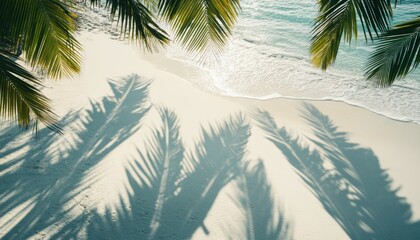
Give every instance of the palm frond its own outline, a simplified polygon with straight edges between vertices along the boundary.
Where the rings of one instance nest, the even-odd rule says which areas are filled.
[[[229,38],[233,26],[236,21],[237,16],[240,9],[240,5],[239,0],[193,0],[187,1],[177,0],[173,1],[169,0],[160,0],[158,6],[160,13],[171,25],[175,33],[175,40],[181,43],[190,52],[206,52],[218,56],[223,46]]]
[[[49,100],[48,98],[44,96],[39,88],[42,87],[41,82],[34,76],[16,62],[11,59],[12,55],[9,53],[0,49],[0,116],[12,120],[16,119],[18,124],[22,127],[27,128],[35,118],[43,123],[48,127],[55,131],[60,132],[60,128],[57,124],[57,120],[56,115],[52,112]]]
[[[14,43],[21,42],[24,50],[25,60],[29,62],[32,67],[38,67],[45,71],[47,76],[54,78],[59,78],[62,76],[71,76],[80,71],[80,66],[81,58],[80,54],[81,46],[74,37],[73,34],[76,29],[75,16],[70,10],[70,5],[62,1],[56,0],[27,0],[23,1],[9,0],[2,0],[0,3],[0,20],[2,27],[9,29],[10,37]]]
[[[365,74],[368,79],[372,79],[382,86],[387,86],[392,84],[397,79],[405,76],[418,67],[420,60],[420,16],[412,20],[399,24],[398,24],[378,38],[378,43],[373,53],[370,57],[366,65],[366,70]]]
[[[105,8],[109,9],[111,14],[112,18],[117,17],[117,23],[120,25],[122,35],[131,39],[137,39],[146,49],[151,51],[155,47],[164,45],[169,42],[169,38],[166,32],[157,24],[151,11],[139,0],[105,0]],[[94,5],[100,5],[101,1],[99,0],[89,0]]]
[[[392,9],[389,0],[333,0],[335,1],[322,0],[318,1],[319,7],[319,13],[315,21],[314,27],[312,31],[312,36],[310,48],[311,59],[314,65],[325,70],[335,61],[342,38],[344,38],[344,41],[350,43],[353,38],[357,39],[358,28],[357,25],[357,17],[359,17],[366,39],[368,39],[367,32],[372,40],[374,32],[376,35],[387,30],[392,16]]]

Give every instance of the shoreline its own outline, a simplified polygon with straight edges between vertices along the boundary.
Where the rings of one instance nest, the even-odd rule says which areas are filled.
[[[358,108],[361,108],[378,115],[395,121],[420,125],[420,116],[418,120],[394,115],[385,111],[376,111],[364,105],[364,103],[355,103],[350,100],[340,99],[334,99],[333,97],[317,98],[304,97],[282,96],[281,94],[275,93],[262,97],[245,96],[243,95],[230,93],[215,84],[210,72],[212,70],[195,65],[192,60],[184,61],[176,57],[168,56],[164,53],[167,49],[163,48],[153,53],[140,49],[137,43],[124,40],[118,37],[118,27],[108,21],[106,11],[100,8],[91,8],[85,5],[86,9],[84,11],[88,10],[89,14],[81,13],[82,18],[84,23],[82,28],[79,33],[80,35],[84,32],[91,33],[88,29],[94,27],[94,33],[100,33],[108,35],[110,39],[123,42],[123,44],[133,46],[133,50],[139,52],[139,57],[153,64],[156,68],[164,70],[170,69],[172,73],[174,73],[179,76],[184,80],[191,83],[194,86],[204,91],[218,95],[236,98],[255,99],[255,100],[264,101],[275,99],[292,99],[304,101],[312,101],[317,102],[328,101],[341,103]],[[330,72],[331,76],[344,77],[348,75],[348,73]],[[395,87],[400,88],[408,88],[410,87],[399,85],[398,83],[394,83]],[[191,79],[194,77],[200,78],[200,81],[195,81]],[[189,73],[193,71],[193,76]],[[207,82],[202,83],[203,79]],[[181,68],[173,67],[174,65]],[[417,90],[419,89],[413,88],[411,88]]]
[[[137,73],[151,79],[161,95],[162,90],[169,87],[162,83],[165,82],[170,86],[169,89],[178,89],[176,82],[180,81],[192,91],[206,95],[212,96],[216,99],[223,99],[233,103],[235,109],[240,105],[240,109],[247,111],[252,105],[257,108],[261,105],[267,106],[270,111],[287,113],[285,115],[293,115],[288,119],[294,119],[291,121],[286,121],[285,126],[291,126],[299,130],[305,125],[300,123],[302,119],[298,110],[296,110],[301,108],[302,103],[309,102],[322,109],[327,113],[337,119],[338,125],[351,132],[353,137],[364,146],[369,146],[377,152],[382,153],[384,148],[381,144],[384,139],[380,139],[381,134],[393,136],[393,138],[389,138],[389,148],[393,148],[397,150],[399,146],[395,147],[392,146],[392,139],[400,139],[409,143],[406,147],[407,150],[414,150],[414,146],[416,142],[420,143],[420,125],[415,122],[407,122],[385,116],[360,106],[354,106],[348,103],[334,100],[306,100],[282,97],[264,100],[244,97],[228,96],[203,89],[195,84],[190,78],[210,78],[209,74],[198,67],[182,61],[167,57],[161,53],[149,53],[139,50],[138,46],[119,40],[111,39],[105,36],[108,39],[103,39],[108,44],[112,42],[119,42],[122,51],[133,51],[132,55],[140,61],[151,65],[154,69],[145,67],[143,72],[142,67],[130,66],[126,70],[118,69],[122,74],[113,74],[110,76],[118,78],[128,73]],[[160,73],[163,73],[169,79],[169,76],[176,76],[178,80],[174,80],[174,85],[170,80],[160,81]],[[398,158],[394,153],[391,157],[386,154],[379,154],[381,158],[385,158],[390,165],[394,168],[391,158]],[[420,156],[420,151],[415,150],[411,156]],[[416,216],[420,219],[420,204],[416,212]],[[188,100],[183,102],[183,109],[190,104]],[[403,140],[405,134],[411,138],[411,141]],[[415,191],[414,188],[410,188],[410,192],[416,192],[420,197],[420,191]],[[284,110],[280,109],[276,109],[276,105],[282,106]],[[195,116],[202,120],[207,120],[202,116]],[[168,91],[167,95],[173,95],[173,91]],[[410,194],[403,190],[405,196]],[[296,128],[294,121],[299,122]],[[157,96],[158,100],[163,96]],[[206,117],[212,118],[210,114]],[[109,68],[115,68],[113,65]],[[173,101],[178,102],[175,98]],[[182,104],[181,102],[174,105]],[[290,114],[286,111],[293,112]]]
[[[138,46],[117,40],[106,34],[97,34],[86,31],[79,36],[84,48],[84,60],[81,74],[77,78],[46,82],[49,87],[43,90],[51,100],[63,126],[63,135],[58,135],[43,127],[36,142],[30,134],[5,125],[0,127],[0,152],[0,181],[2,185],[0,194],[5,200],[0,202],[0,238],[35,239],[77,238],[82,239],[147,239],[151,228],[159,228],[163,235],[176,239],[290,239],[308,239],[343,240],[358,235],[367,238],[379,238],[417,227],[414,222],[420,220],[419,157],[420,125],[392,120],[365,109],[334,101],[309,101],[281,98],[265,100],[225,96],[204,90],[187,79],[196,78],[205,81],[207,76],[193,66],[159,55],[142,54]]]
[[[180,77],[180,78],[201,90],[209,93],[225,97],[255,100],[263,102],[279,99],[283,99],[316,102],[329,102],[345,104],[345,105],[365,110],[376,115],[398,122],[411,124],[420,125],[420,119],[419,121],[390,116],[389,114],[382,112],[375,111],[357,103],[352,103],[345,100],[328,98],[320,99],[299,97],[277,96],[257,97],[237,95],[228,93],[214,84],[210,82],[215,90],[212,91],[204,88],[208,87],[200,87],[198,82],[192,80],[193,76],[189,75],[188,72],[193,72],[193,75],[207,78],[207,81],[212,81],[208,70],[199,67],[188,62],[169,57],[162,53],[146,53],[143,59],[152,63],[155,67],[164,71],[168,71]],[[182,67],[180,69],[172,67],[173,65]]]
[[[158,69],[177,76],[182,81],[198,91],[231,101],[239,104],[243,106],[258,106],[262,105],[267,106],[270,112],[282,112],[289,116],[288,109],[292,112],[301,107],[301,104],[307,102],[314,105],[334,117],[340,129],[344,129],[351,134],[351,139],[355,139],[361,146],[368,146],[377,154],[385,168],[390,171],[392,176],[399,175],[397,179],[403,176],[404,172],[408,172],[409,168],[395,173],[392,169],[396,167],[392,159],[397,159],[399,155],[393,154],[383,154],[383,148],[387,148],[382,145],[383,141],[380,136],[383,134],[389,138],[388,147],[392,149],[392,141],[398,141],[403,139],[405,135],[410,137],[411,140],[403,140],[411,143],[406,149],[414,148],[415,143],[420,143],[418,136],[420,136],[420,124],[415,121],[396,119],[374,111],[362,106],[352,104],[339,100],[323,100],[280,97],[266,99],[262,99],[249,97],[225,95],[222,93],[217,93],[195,86],[194,82],[188,79],[192,76],[185,73],[191,72],[198,72],[203,73],[203,70],[198,67],[185,62],[158,54],[151,59],[149,54],[145,54],[144,60],[151,63]],[[300,113],[292,113],[294,121],[286,121],[283,126],[291,126],[299,131],[302,130],[300,123],[295,126],[294,122]],[[416,188],[413,184],[409,189],[403,188],[401,192],[403,196],[411,195],[416,192],[414,195],[420,195],[420,191],[415,190]],[[416,219],[420,219],[420,205],[415,206],[414,201],[409,201],[416,210],[414,215]],[[397,180],[394,186],[400,186],[405,185],[408,181],[404,179],[404,185]],[[416,150],[412,157],[420,156],[420,152]],[[282,106],[287,110],[277,109],[276,105]],[[183,65],[183,69],[177,68]],[[209,73],[205,72],[208,78]],[[384,134],[382,131],[389,132]],[[413,162],[411,164],[418,164]]]
[[[402,123],[412,124],[416,125],[420,125],[420,122],[418,122],[414,120],[408,120],[400,119],[389,116],[388,116],[384,113],[377,112],[370,109],[366,107],[355,104],[350,103],[345,101],[346,100],[323,99],[304,98],[294,97],[279,96],[265,99],[250,97],[241,96],[225,95],[221,95],[223,96],[235,98],[239,98],[257,100],[263,102],[278,99],[298,100],[298,101],[319,102],[329,102],[343,104],[347,105],[347,106],[365,110],[371,113],[388,119],[394,121]]]

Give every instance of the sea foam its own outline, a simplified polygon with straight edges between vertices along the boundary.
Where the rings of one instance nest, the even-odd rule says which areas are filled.
[[[212,78],[207,87],[200,82],[199,86],[208,89],[219,89],[219,93],[226,95],[265,99],[280,97],[303,99],[342,101],[352,105],[360,106],[393,119],[420,123],[420,71],[416,71],[403,80],[396,81],[390,88],[380,88],[374,83],[366,80],[363,75],[364,64],[373,49],[371,40],[367,41],[363,38],[363,32],[359,32],[359,41],[349,44],[342,44],[335,64],[325,72],[315,68],[311,65],[308,53],[311,27],[316,13],[316,5],[313,1],[305,0],[299,2],[286,0],[284,1],[266,0],[259,1],[241,0],[243,10],[240,16],[231,41],[217,64],[210,64],[204,67],[201,62],[199,66],[210,74]],[[415,1],[405,1],[394,10],[394,24],[414,17],[418,14],[419,6]],[[177,46],[169,48],[168,56],[183,61],[189,57]],[[190,63],[195,61],[188,59]]]

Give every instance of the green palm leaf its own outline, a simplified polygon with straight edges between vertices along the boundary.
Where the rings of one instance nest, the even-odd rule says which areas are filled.
[[[137,0],[106,0],[105,4],[105,8],[109,9],[113,18],[117,15],[117,23],[120,24],[121,30],[125,37],[127,36],[131,39],[139,39],[146,49],[151,50],[158,45],[164,45],[168,43],[169,39],[167,34],[155,21],[153,15],[146,6]],[[90,0],[91,3],[96,6],[100,5],[101,0]]]
[[[49,77],[55,78],[59,78],[63,76],[72,76],[80,71],[80,66],[81,58],[80,54],[81,46],[73,36],[73,34],[76,29],[75,15],[70,10],[70,5],[58,0],[2,0],[0,3],[0,18],[1,26],[10,30],[10,37],[14,43],[21,42],[23,46],[25,60],[29,62],[32,67],[38,67],[44,70]]]
[[[187,1],[177,0],[172,1],[168,0],[160,0],[158,6],[160,13],[164,19],[170,23],[175,33],[175,40],[179,42],[190,52],[203,52],[212,54],[217,57],[231,34],[231,30],[236,20],[240,7],[239,0],[191,0]]]
[[[412,20],[395,26],[378,38],[378,44],[375,50],[368,60],[365,74],[368,79],[375,79],[379,85],[384,86],[390,85],[397,79],[405,76],[415,69],[416,69],[420,62],[420,16]]]
[[[312,31],[312,36],[310,48],[311,59],[314,65],[324,70],[334,62],[336,58],[342,37],[344,41],[350,43],[353,38],[357,39],[358,30],[357,23],[358,16],[365,34],[365,38],[368,39],[367,32],[372,40],[372,34],[378,34],[387,30],[392,16],[392,10],[390,0],[336,0],[332,1],[324,0],[319,0],[319,14],[315,21],[315,25]]]
[[[0,49],[0,116],[9,119],[16,119],[19,125],[26,128],[31,124],[34,116],[48,127],[55,131],[60,131],[60,129],[56,123],[56,116],[52,113],[49,101],[42,93],[39,89],[42,85],[40,81],[17,63],[11,59],[12,55]]]
[[[73,35],[76,30],[76,15],[72,11],[76,5],[77,1],[45,0],[1,0],[0,5],[0,48],[10,53],[16,53],[23,47],[24,59],[34,68],[38,68],[44,71],[48,77],[56,78],[72,76],[80,71],[81,47]],[[157,14],[172,24],[175,31],[175,38],[186,46],[189,51],[208,51],[214,53],[218,53],[227,40],[237,16],[239,8],[239,0],[200,0],[186,1],[150,0],[146,1],[134,0],[105,0],[105,7],[109,9],[112,16],[116,16],[122,33],[132,39],[138,39],[149,50],[158,45],[163,45],[169,42],[168,34],[155,22],[154,14],[148,9],[157,10]],[[12,96],[12,92],[6,95],[6,91],[12,91],[5,82],[16,81],[20,78],[1,78],[3,86],[2,93],[3,105],[16,100],[6,100],[6,96]],[[48,125],[47,116],[42,114],[50,113],[49,109],[38,109],[35,115]],[[30,116],[22,113],[33,110],[16,109],[15,112],[21,112],[19,123],[26,127],[29,117],[23,122],[23,116]],[[20,73],[21,77],[25,78],[23,68],[14,64],[14,70]],[[7,112],[9,118],[14,116],[18,117],[17,113],[13,113],[8,108],[0,111]],[[88,0],[95,5],[100,5],[101,0]],[[3,75],[13,71],[9,69],[0,69]],[[25,80],[37,81],[33,75]],[[27,93],[26,97],[35,96]],[[32,99],[33,103],[40,99]],[[2,55],[2,62],[6,61]],[[54,119],[53,114],[49,118]]]

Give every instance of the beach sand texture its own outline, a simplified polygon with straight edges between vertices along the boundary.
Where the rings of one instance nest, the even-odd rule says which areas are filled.
[[[0,124],[0,239],[276,239],[420,239],[420,233],[420,161],[420,125],[395,121],[363,109],[332,101],[305,101],[280,98],[266,101],[221,96],[205,92],[192,85],[184,79],[200,77],[200,70],[160,55],[143,54],[135,47],[101,33],[81,31],[80,38],[85,50],[85,60],[81,75],[74,79],[64,79],[56,82],[48,81],[45,91],[52,100],[64,131],[64,135],[57,135],[46,129],[40,129],[37,141],[30,132],[23,132],[7,124]]]

